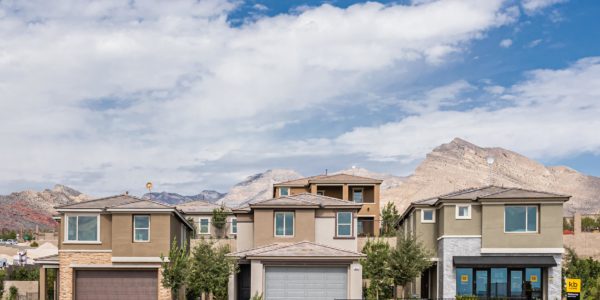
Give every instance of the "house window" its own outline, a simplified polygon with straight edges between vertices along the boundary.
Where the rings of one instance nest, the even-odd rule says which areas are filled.
[[[134,242],[148,242],[150,239],[150,215],[133,215]]]
[[[275,236],[284,237],[290,237],[294,235],[294,212],[275,212]]]
[[[339,237],[351,237],[352,235],[352,212],[338,212],[337,215],[337,224],[336,235]]]
[[[466,295],[473,295],[473,270],[470,268],[456,268],[456,292],[457,296]]]
[[[208,218],[200,218],[199,221],[199,233],[202,234],[210,234],[210,219]]]
[[[421,223],[434,223],[435,221],[435,210],[433,209],[422,209],[421,212]]]
[[[471,219],[471,205],[467,204],[457,204],[456,207],[456,219]]]
[[[279,196],[288,196],[289,194],[289,187],[280,187],[279,190]]]
[[[67,232],[66,236],[68,241],[85,242],[99,242],[99,215],[74,215],[76,216],[69,215],[67,218]]]
[[[325,195],[325,191],[323,190],[318,190],[317,193],[317,195],[321,195],[324,196]]]
[[[533,233],[537,232],[537,223],[538,225],[537,210],[538,210],[537,206],[505,206],[505,232],[512,233]]]
[[[353,197],[354,198],[352,198],[355,203],[363,203],[363,189],[361,188],[354,188],[352,189]]]
[[[237,234],[237,218],[232,218],[231,221],[231,234]]]

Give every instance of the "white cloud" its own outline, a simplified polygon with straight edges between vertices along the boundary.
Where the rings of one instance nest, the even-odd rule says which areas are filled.
[[[543,40],[541,39],[536,39],[528,43],[526,47],[529,48],[533,48],[538,46]]]
[[[0,181],[56,182],[70,184],[89,193],[104,194],[127,190],[142,191],[146,181],[152,180],[157,184],[179,182],[180,192],[191,193],[218,183],[186,168],[240,154],[259,159],[283,155],[270,146],[281,142],[279,135],[272,133],[290,124],[299,124],[314,112],[344,102],[356,103],[365,100],[354,95],[371,90],[384,79],[393,76],[396,82],[434,68],[468,49],[469,43],[484,36],[487,30],[515,22],[515,7],[506,7],[502,0],[438,1],[416,5],[384,5],[372,2],[341,9],[330,5],[307,8],[300,12],[269,17],[263,16],[240,27],[231,27],[226,15],[236,8],[235,2],[221,0],[137,1],[133,2],[111,1],[91,2],[62,0],[58,1],[0,2],[0,135],[5,146],[0,148]],[[449,101],[442,99],[436,107],[447,106]]]
[[[585,58],[566,69],[552,70],[541,69],[528,73],[528,79],[509,88],[506,92],[506,99],[511,99],[506,106],[498,108],[485,106],[466,110],[432,111],[408,117],[398,122],[391,122],[380,126],[356,128],[332,141],[336,145],[336,149],[348,149],[345,151],[365,153],[375,160],[389,160],[412,161],[422,158],[431,148],[448,141],[453,137],[461,137],[480,145],[498,146],[507,148],[535,158],[557,158],[585,152],[600,152],[600,142],[597,131],[600,126],[600,67],[600,58]],[[492,92],[501,92],[500,88],[493,88]],[[386,141],[377,145],[373,147],[375,141]]]
[[[569,1],[567,0],[523,0],[522,5],[526,13],[531,14],[532,14],[536,13],[545,8],[559,3],[563,3]]]
[[[513,43],[514,42],[510,39],[503,39],[500,43],[499,45],[504,48],[509,48]]]

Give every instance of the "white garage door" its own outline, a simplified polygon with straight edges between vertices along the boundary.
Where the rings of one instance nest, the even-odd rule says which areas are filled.
[[[266,281],[266,291],[265,296],[266,300],[278,300],[309,299],[322,300],[347,299],[348,282],[347,279],[347,267],[267,267],[265,279]]]

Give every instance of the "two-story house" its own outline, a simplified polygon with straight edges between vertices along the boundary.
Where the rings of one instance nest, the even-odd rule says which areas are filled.
[[[246,300],[255,295],[263,295],[265,299],[362,299],[362,269],[359,261],[364,255],[357,252],[357,240],[358,214],[363,204],[318,194],[301,193],[285,195],[271,199],[256,201],[233,210],[237,220],[237,252],[229,255],[239,260],[240,272],[230,278],[229,299],[239,299]]]
[[[236,251],[237,247],[236,241],[237,235],[237,219],[230,208],[225,206],[203,201],[195,201],[182,204],[177,206],[184,214],[187,220],[193,220],[196,229],[194,237],[192,236],[190,247],[193,248],[201,239],[210,240],[218,246],[224,245],[228,245],[231,251]],[[225,222],[219,227],[213,221],[213,211],[222,209],[225,216]]]
[[[93,200],[60,206],[56,208],[59,214],[57,218],[60,224],[58,248],[58,257],[48,258],[37,262],[43,266],[40,278],[40,287],[47,287],[45,272],[46,267],[59,269],[55,273],[58,280],[58,298],[67,300],[76,299],[171,299],[171,292],[161,285],[160,255],[168,256],[171,243],[188,243],[193,227],[175,207],[156,202],[127,195],[120,195]],[[41,291],[42,300],[47,292]]]
[[[568,201],[569,196],[537,191],[493,186],[468,189],[429,199],[413,202],[402,215],[398,224],[399,234],[412,235],[433,253],[434,266],[426,271],[409,286],[405,287],[408,294],[430,299],[443,298],[453,298],[459,295],[474,295],[482,298],[561,299],[561,259],[563,251],[562,230],[563,202]]]
[[[380,188],[382,181],[375,179],[345,174],[336,174],[334,175],[320,175],[309,177],[278,183],[273,185],[273,197],[280,197],[305,193],[309,193],[317,195],[321,195],[349,201],[360,204],[363,204],[357,215],[357,222],[358,226],[357,231],[357,236],[379,236],[380,228]]]

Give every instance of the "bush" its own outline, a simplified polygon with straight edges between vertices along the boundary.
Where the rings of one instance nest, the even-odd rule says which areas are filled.
[[[472,295],[457,295],[456,298],[456,300],[475,300],[480,299],[476,296]]]
[[[18,298],[18,288],[14,287],[16,286],[11,286],[9,289],[9,295],[8,299],[11,300],[17,300]]]
[[[590,232],[595,230],[598,229],[598,222],[595,218],[591,217],[583,217],[581,221],[582,232],[583,231]]]
[[[37,281],[39,278],[39,268],[34,266],[11,266],[7,268],[7,274],[6,278],[9,280],[22,281]]]
[[[35,241],[33,241],[30,245],[30,247],[38,247],[39,246],[37,242]]]
[[[4,280],[6,276],[6,271],[4,270],[0,270],[0,299],[2,299],[4,291]]]

